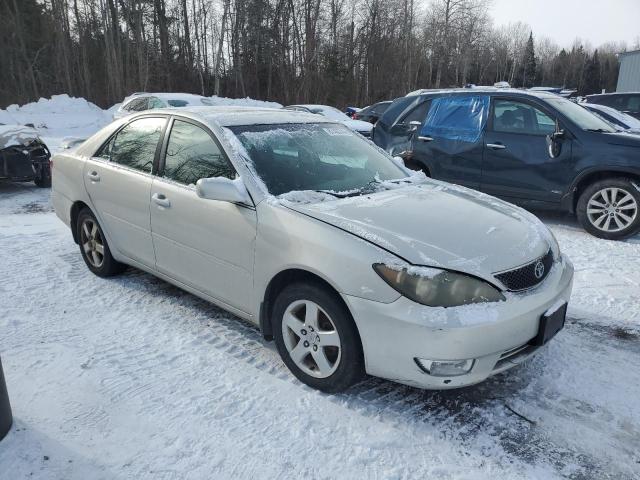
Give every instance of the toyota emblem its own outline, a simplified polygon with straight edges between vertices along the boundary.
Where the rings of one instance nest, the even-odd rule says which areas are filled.
[[[542,261],[538,261],[535,265],[534,270],[534,274],[537,279],[540,280],[543,276],[545,272],[545,267]]]

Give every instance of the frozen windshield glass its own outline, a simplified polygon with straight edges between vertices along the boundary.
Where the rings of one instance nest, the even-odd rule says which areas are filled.
[[[236,126],[228,128],[239,138],[253,163],[256,172],[265,184],[271,194],[278,195],[294,191],[307,190],[332,192],[342,196],[367,192],[378,181],[401,179],[408,176],[392,160],[368,141],[342,125],[326,124],[274,124],[270,125]]]
[[[561,98],[556,99],[547,99],[548,102],[577,125],[580,128],[584,130],[602,132],[616,132],[615,128],[588,110],[568,100]]]
[[[339,110],[332,107],[328,107],[322,106],[324,107],[311,108],[312,113],[320,114],[324,116],[333,120],[342,121],[349,120],[348,116]]]

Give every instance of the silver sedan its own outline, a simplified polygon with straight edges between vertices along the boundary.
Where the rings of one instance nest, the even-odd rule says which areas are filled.
[[[411,174],[382,151],[341,124],[315,115],[279,110],[205,107],[154,110],[124,118],[106,127],[77,148],[53,159],[53,201],[57,215],[68,225],[89,270],[102,277],[117,274],[128,265],[150,272],[259,326],[265,338],[274,339],[284,362],[303,383],[328,392],[342,391],[359,380],[366,373],[423,388],[436,389],[468,386],[513,366],[540,350],[563,326],[572,285],[573,268],[546,227],[533,216],[516,207],[474,191]]]

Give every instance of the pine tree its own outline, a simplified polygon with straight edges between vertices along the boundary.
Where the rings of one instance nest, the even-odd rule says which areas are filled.
[[[596,49],[592,57],[588,60],[584,75],[584,84],[582,94],[586,95],[600,92],[601,88],[601,67],[598,55],[598,50]]]
[[[536,59],[535,54],[533,36],[531,31],[525,50],[524,57],[523,78],[522,85],[525,87],[531,87],[535,85],[536,79]]]

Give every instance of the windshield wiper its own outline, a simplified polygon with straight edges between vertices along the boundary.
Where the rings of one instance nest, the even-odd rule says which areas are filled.
[[[345,198],[349,196],[353,196],[352,193],[354,192],[344,193],[340,193],[329,190],[324,190],[318,189],[320,190],[313,190],[314,192],[328,194],[333,196],[337,198]]]
[[[600,128],[595,128],[597,129],[592,128],[588,128],[584,130],[598,133],[613,133],[613,132]]]

